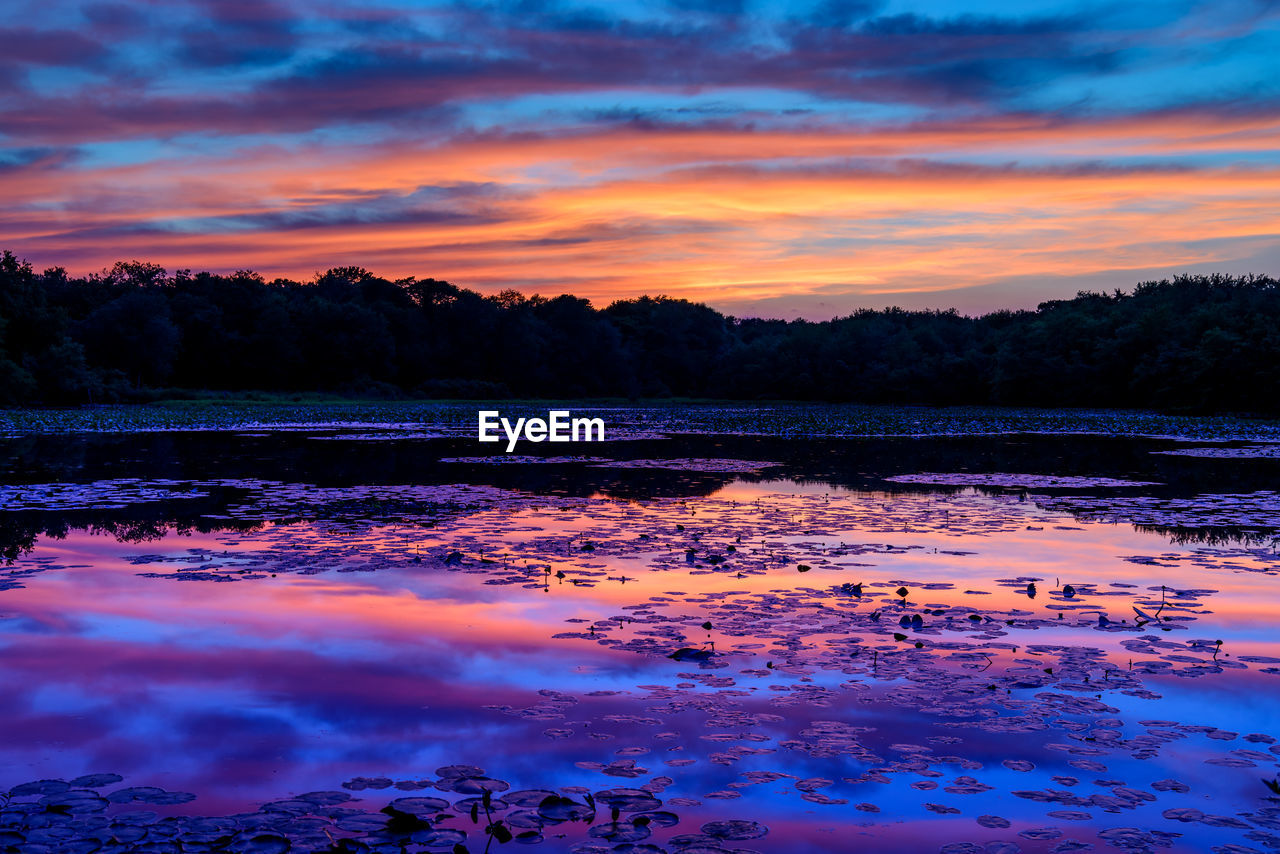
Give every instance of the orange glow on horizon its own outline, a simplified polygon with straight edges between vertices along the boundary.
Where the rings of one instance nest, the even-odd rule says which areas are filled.
[[[8,246],[40,267],[59,262],[80,273],[133,257],[175,268],[254,269],[269,277],[305,278],[332,265],[357,264],[389,278],[428,275],[491,294],[506,287],[546,295],[572,293],[602,305],[616,299],[659,293],[725,305],[772,297],[835,294],[870,303],[890,295],[932,294],[941,308],[960,290],[1014,280],[1113,273],[1132,286],[1128,271],[1232,262],[1273,247],[1280,210],[1280,170],[1270,166],[1190,167],[1159,159],[1210,150],[1244,153],[1274,149],[1280,142],[1280,121],[1258,117],[1202,123],[1194,114],[1170,114],[1059,126],[1042,119],[1009,117],[966,125],[909,126],[872,133],[820,129],[787,132],[618,128],[543,136],[462,137],[436,146],[393,143],[288,150],[266,145],[203,161],[198,171],[185,159],[124,166],[21,170],[5,179],[13,213],[7,216]],[[1120,153],[1152,159],[1124,168],[1095,165]],[[1065,156],[1075,166],[1045,165],[1027,158]]]

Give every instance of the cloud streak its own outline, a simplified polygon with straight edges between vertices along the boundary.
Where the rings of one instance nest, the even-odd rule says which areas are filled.
[[[1023,305],[1071,293],[1076,280],[1131,285],[1132,270],[1240,264],[1275,253],[1280,139],[1280,89],[1264,69],[1280,39],[1276,11],[1247,2],[1206,10],[1169,3],[1099,18],[1091,8],[1046,15],[958,16],[924,4],[890,14],[876,4],[823,2],[780,10],[734,2],[680,2],[625,16],[610,7],[544,3],[424,6],[222,2],[117,6],[54,0],[0,62],[0,228],[5,245],[41,264],[99,267],[126,253],[179,267],[257,268],[270,275],[304,275],[332,263],[358,263],[391,275],[429,275],[472,287],[575,292],[599,302],[649,291],[688,296],[721,305],[823,313],[899,299],[980,310],[983,292]]]

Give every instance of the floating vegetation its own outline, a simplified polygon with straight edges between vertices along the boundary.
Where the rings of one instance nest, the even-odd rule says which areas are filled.
[[[431,440],[445,437],[446,433],[418,430],[387,430],[380,432],[339,432],[327,434],[309,436],[310,440],[323,441],[358,441],[363,442],[378,441],[383,442],[390,441]]]
[[[135,803],[158,806],[190,803],[196,796],[152,787],[131,787],[99,792],[123,779],[118,775],[100,775],[75,781],[43,780],[20,784],[0,796],[0,850],[36,854],[71,852],[226,851],[262,854],[269,852],[480,851],[511,842],[539,844],[547,837],[601,839],[617,845],[642,841],[656,835],[669,836],[676,851],[693,851],[693,847],[672,831],[682,820],[650,791],[620,787],[592,792],[576,787],[513,791],[507,782],[483,776],[483,770],[466,765],[437,768],[436,778],[420,782],[451,797],[420,796],[385,799],[358,798],[349,792],[388,788],[380,780],[356,779],[343,785],[348,791],[313,791],[262,804],[256,811],[220,816],[180,815],[162,817],[155,812],[118,810],[116,806]],[[704,823],[701,833],[717,851],[720,843],[763,838],[769,829],[755,820],[731,819]]]
[[[1262,490],[1243,494],[1203,494],[1190,497],[1166,497],[1139,495],[1121,496],[1068,496],[1037,498],[1037,503],[1045,509],[1068,513],[1085,521],[1119,522],[1161,528],[1184,528],[1193,529],[1218,527],[1252,529],[1280,529],[1280,493]]]
[[[1263,444],[1251,444],[1235,446],[1212,446],[1183,448],[1168,450],[1155,450],[1150,453],[1161,455],[1221,459],[1280,459],[1280,442],[1274,442]]]
[[[553,465],[586,464],[596,468],[619,469],[661,469],[679,471],[718,473],[755,473],[783,465],[776,462],[729,459],[697,459],[691,458],[614,460],[596,456],[568,455],[540,456],[505,454],[493,454],[486,456],[454,457],[441,458],[440,462],[479,465],[530,465],[547,464]]]
[[[12,485],[0,485],[0,512],[123,509],[130,505],[186,499],[207,498],[210,494],[189,483],[167,480],[113,479],[84,484],[68,483],[55,483]]]
[[[1027,474],[982,473],[963,473],[925,473],[888,476],[884,480],[895,483],[924,484],[948,486],[975,486],[1026,489],[1078,489],[1104,487],[1132,487],[1160,485],[1154,482],[1102,477],[1062,476]]]
[[[595,467],[604,468],[629,469],[666,469],[682,471],[717,473],[758,473],[767,469],[779,467],[782,463],[756,460],[679,458],[677,459],[648,459],[614,460],[597,463]]]
[[[0,487],[0,512],[32,511],[69,512],[90,509],[124,509],[130,505],[209,497],[210,490],[222,490],[240,496],[225,509],[225,518],[236,519],[343,517],[363,519],[390,519],[401,513],[426,516],[435,511],[474,511],[484,507],[546,504],[545,500],[483,485],[453,484],[421,485],[394,484],[332,487],[245,478],[241,479],[155,480],[110,480],[85,484],[53,483]]]
[[[581,409],[607,419],[609,439],[669,435],[761,435],[787,437],[1000,435],[1022,433],[1114,436],[1119,435],[1195,440],[1280,441],[1280,427],[1273,421],[1240,418],[1173,416],[1138,411],[959,407],[916,408],[912,407],[805,404],[695,405],[682,404]],[[0,409],[0,436],[105,432],[204,431],[254,432],[299,431],[353,431],[364,434],[392,431],[429,431],[446,435],[475,437],[477,407],[471,403],[329,401],[322,403],[232,403],[124,405],[53,409]],[[546,406],[504,405],[514,416],[545,413]]]

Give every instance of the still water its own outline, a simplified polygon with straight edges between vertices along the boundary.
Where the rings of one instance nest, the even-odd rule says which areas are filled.
[[[474,441],[382,435],[362,429],[79,436],[9,441],[1,515],[9,562],[0,572],[0,784],[0,851],[492,851],[520,847],[579,852],[1073,851],[1265,851],[1280,848],[1280,805],[1267,785],[1280,765],[1280,667],[1277,461],[1244,445],[1117,436],[1023,435],[827,440],[691,435],[592,445],[593,457],[477,457]]]

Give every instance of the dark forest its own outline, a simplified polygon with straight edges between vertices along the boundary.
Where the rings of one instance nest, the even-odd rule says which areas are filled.
[[[39,272],[7,251],[0,260],[0,401],[9,405],[74,404],[153,399],[182,392],[323,392],[379,398],[691,398],[1140,408],[1203,413],[1280,411],[1280,282],[1268,276],[1186,276],[1138,284],[1131,293],[1086,293],[1023,310],[968,317],[953,311],[864,310],[825,322],[732,318],[704,305],[659,296],[620,300],[600,310],[576,296],[527,297],[513,291],[487,297],[433,278],[388,280],[356,267],[333,268],[309,281],[267,280],[255,273],[173,273],[150,263],[128,262],[80,279],[56,267]]]

